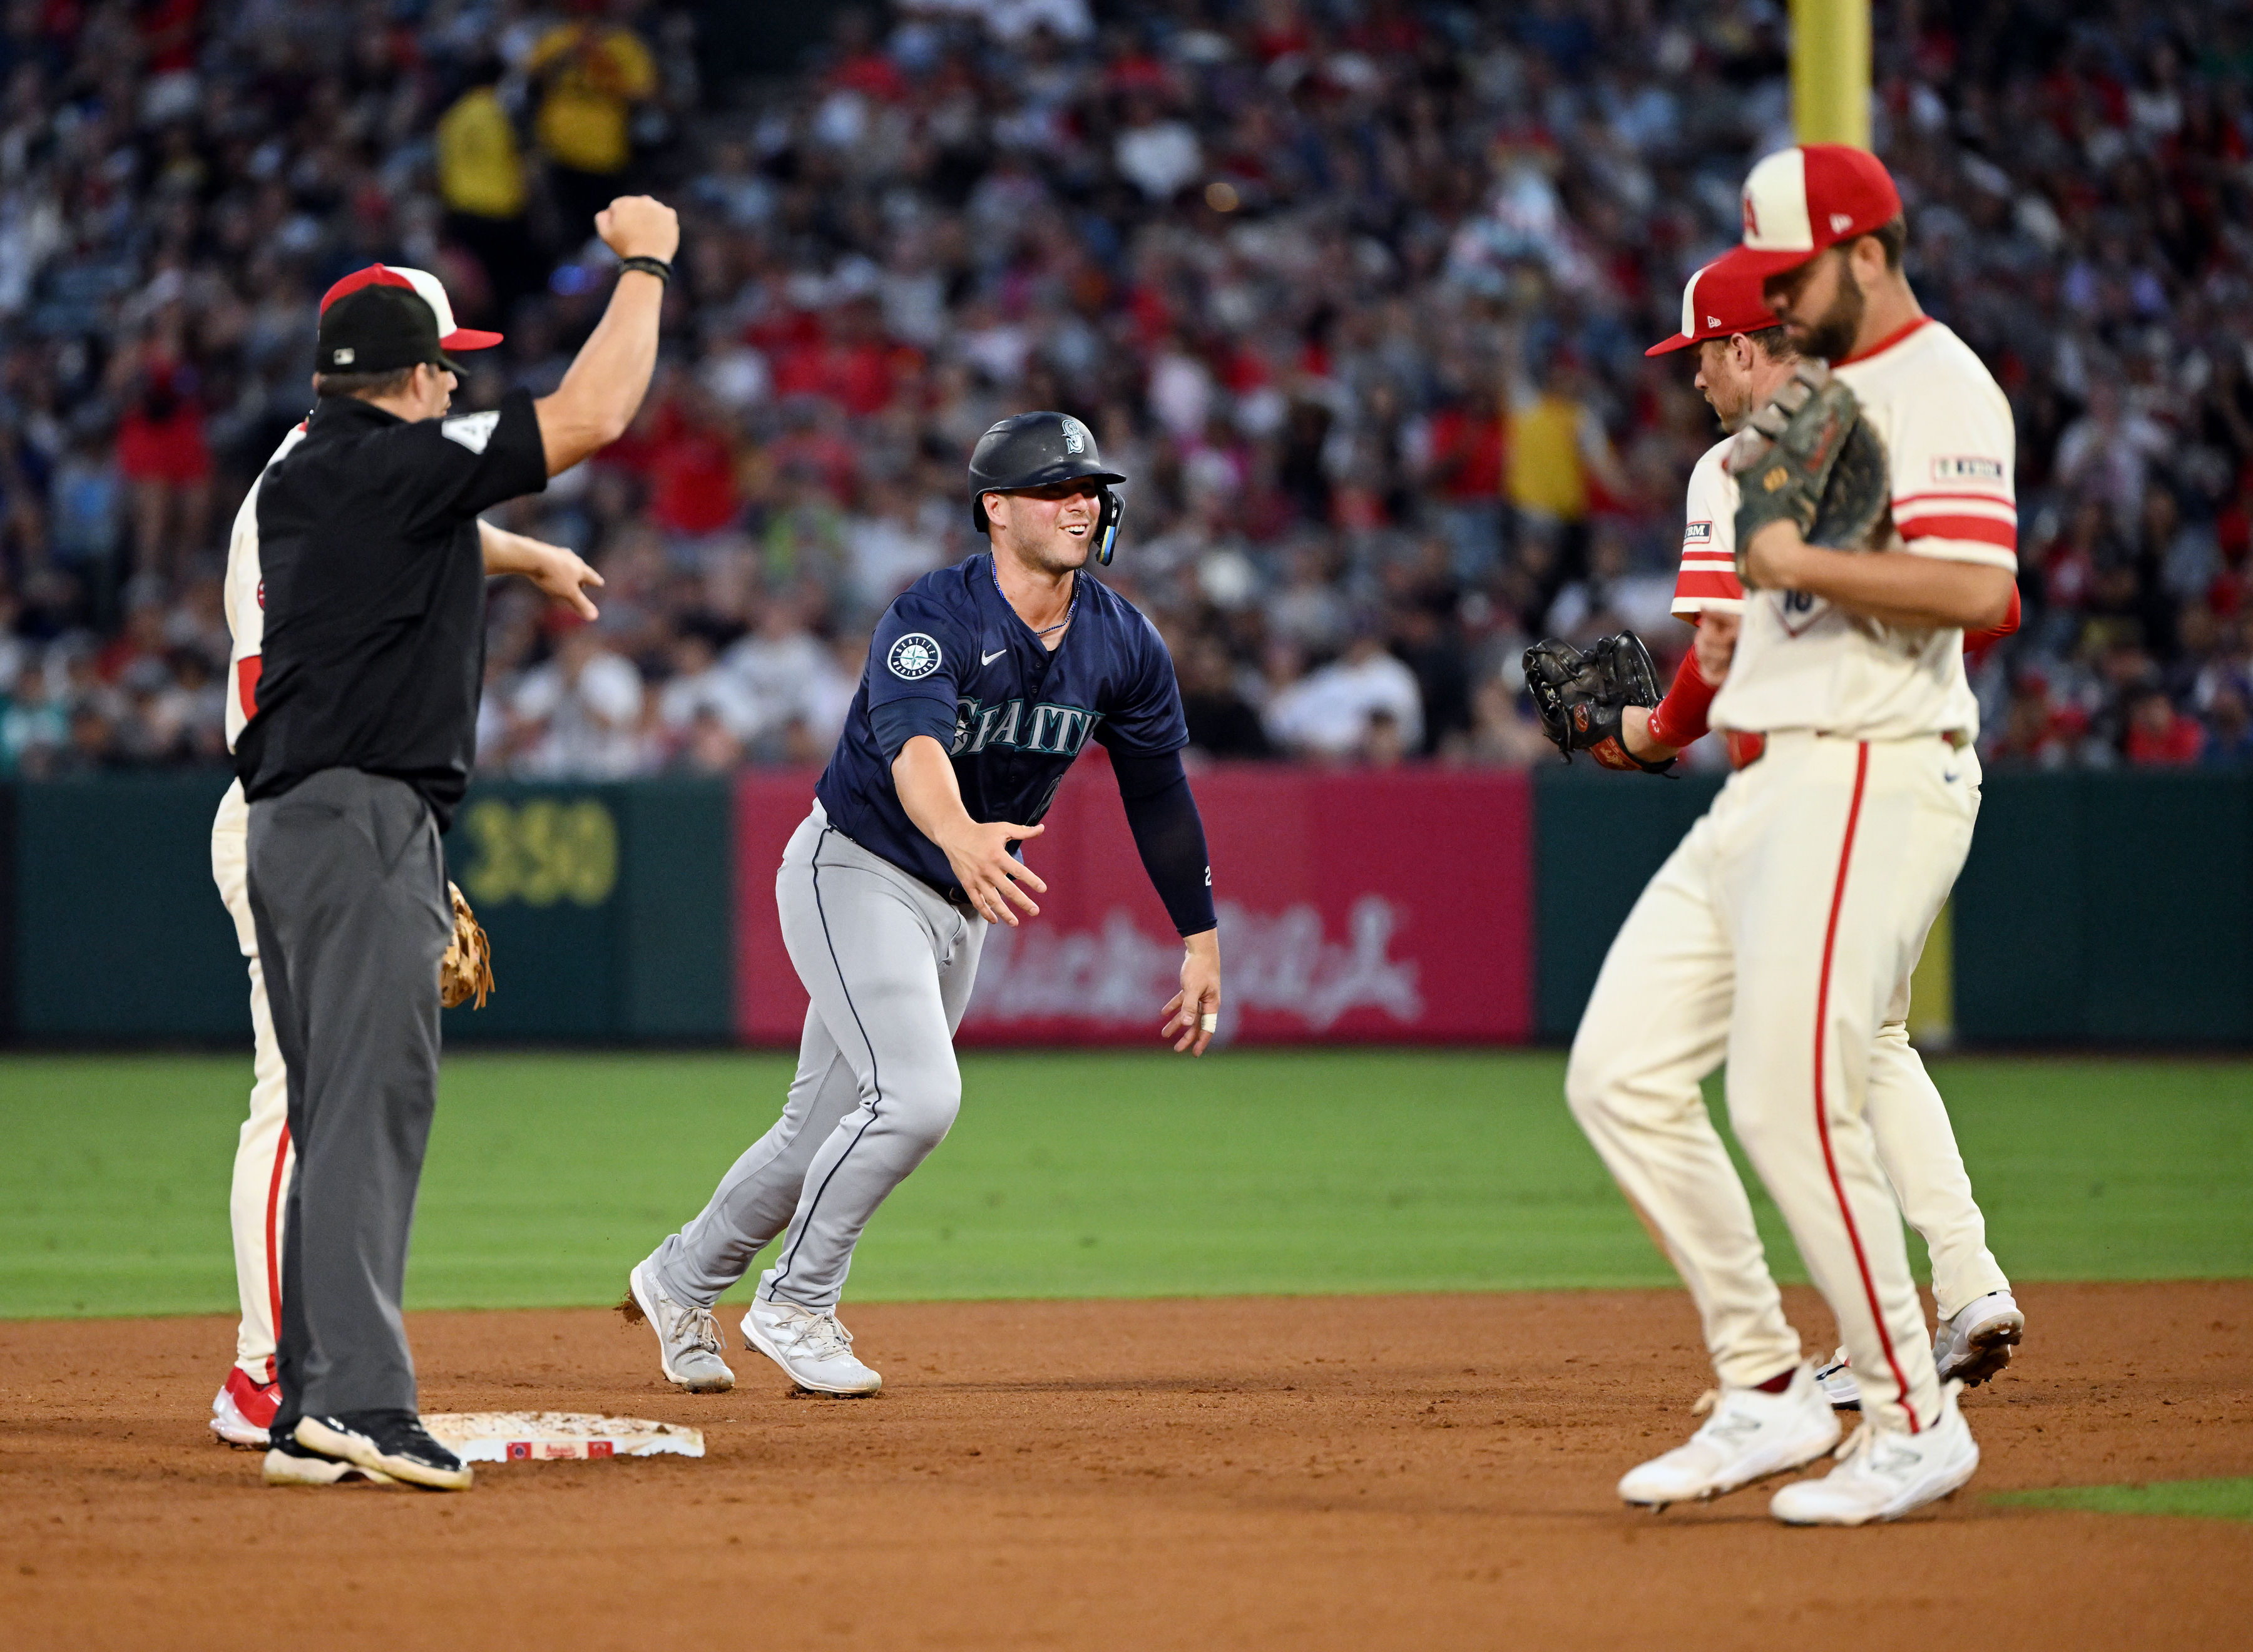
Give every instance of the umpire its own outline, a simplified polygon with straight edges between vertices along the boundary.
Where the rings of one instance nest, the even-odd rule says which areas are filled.
[[[269,1484],[331,1484],[356,1476],[465,1490],[472,1472],[423,1431],[400,1302],[415,1195],[435,1103],[440,1047],[438,964],[452,931],[440,839],[469,782],[484,662],[485,582],[478,512],[530,492],[624,431],[650,381],[679,224],[672,209],[641,196],[613,201],[595,228],[624,262],[605,313],[553,396],[510,392],[496,411],[447,416],[458,369],[445,351],[490,345],[499,337],[454,330],[443,290],[429,277],[375,265],[338,282],[324,300],[317,347],[317,403],[302,441],[263,473],[255,503],[265,617],[257,708],[237,742],[237,768],[248,803],[248,896],[288,1083],[289,1127],[298,1157],[289,1190],[277,1358],[281,1400],[262,1472]]]

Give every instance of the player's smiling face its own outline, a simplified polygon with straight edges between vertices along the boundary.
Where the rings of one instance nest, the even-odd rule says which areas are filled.
[[[986,494],[985,502],[995,547],[1009,549],[1022,561],[1043,572],[1059,574],[1084,568],[1092,550],[1100,512],[1100,484],[1091,479],[1080,479],[1016,492]]]

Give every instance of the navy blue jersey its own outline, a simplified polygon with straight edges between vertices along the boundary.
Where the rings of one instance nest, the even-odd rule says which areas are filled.
[[[842,735],[816,791],[832,824],[859,844],[944,891],[959,894],[946,856],[908,819],[895,790],[890,766],[909,738],[925,733],[947,742],[966,811],[974,820],[1039,823],[1071,763],[1092,738],[1120,756],[1161,756],[1186,746],[1188,736],[1171,658],[1152,624],[1130,603],[1082,570],[1070,624],[1052,652],[1020,618],[998,588],[990,551],[924,576],[896,600],[880,621]]]

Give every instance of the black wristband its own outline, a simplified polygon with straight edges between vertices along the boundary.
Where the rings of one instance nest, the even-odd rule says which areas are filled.
[[[654,275],[668,286],[673,275],[673,266],[666,261],[652,256],[638,255],[622,259],[620,266],[621,272],[637,270]]]

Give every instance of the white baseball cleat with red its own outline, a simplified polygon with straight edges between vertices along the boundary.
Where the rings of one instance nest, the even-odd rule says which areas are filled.
[[[1636,1467],[1619,1481],[1618,1495],[1628,1503],[1662,1509],[1672,1503],[1716,1497],[1768,1476],[1801,1467],[1833,1450],[1841,1436],[1840,1425],[1815,1383],[1810,1368],[1801,1365],[1782,1393],[1771,1394],[1754,1388],[1725,1388],[1701,1398],[1698,1410],[1712,1413],[1686,1444]]]
[[[1940,1417],[1918,1433],[1880,1428],[1866,1418],[1838,1455],[1838,1463],[1827,1476],[1785,1486],[1772,1499],[1771,1513],[1783,1523],[1853,1526],[1898,1518],[1915,1509],[1951,1495],[1973,1477],[1980,1453],[1957,1405],[1958,1384],[1945,1387]]]
[[[280,1398],[278,1382],[260,1383],[238,1366],[231,1367],[225,1383],[212,1403],[211,1429],[220,1439],[234,1446],[262,1449],[269,1445],[269,1429],[277,1412]]]

